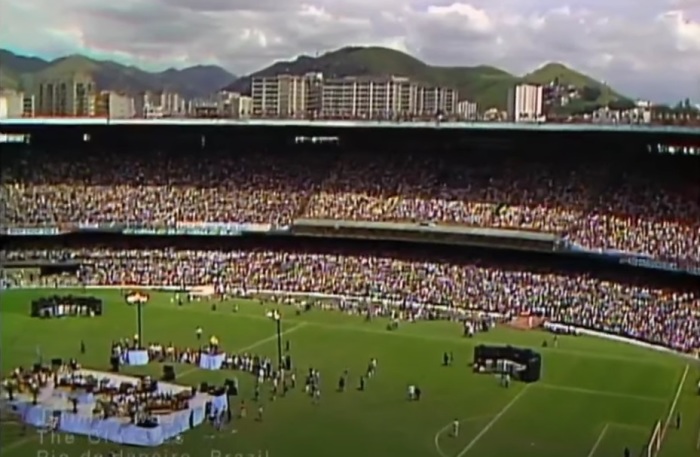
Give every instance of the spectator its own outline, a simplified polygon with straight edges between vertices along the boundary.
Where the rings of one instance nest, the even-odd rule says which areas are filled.
[[[568,156],[538,160],[516,156],[457,156],[447,153],[386,151],[382,154],[342,153],[257,153],[225,151],[199,155],[127,152],[88,156],[66,153],[14,155],[3,161],[3,196],[6,203],[6,221],[9,226],[26,227],[82,223],[99,224],[164,225],[207,222],[288,225],[297,217],[366,221],[425,222],[548,232],[563,236],[571,243],[589,249],[608,249],[631,252],[686,265],[700,266],[700,183],[692,167],[670,157],[653,157],[620,170],[608,162],[574,161]]]
[[[251,249],[219,250],[142,249],[128,250],[114,249],[40,251],[8,250],[7,261],[30,259],[71,259],[81,264],[78,275],[82,284],[112,286],[208,286],[242,293],[258,290],[273,291],[281,295],[287,292],[304,292],[363,297],[379,303],[396,302],[416,305],[440,305],[448,308],[499,313],[512,316],[527,313],[565,324],[580,326],[663,345],[680,351],[689,352],[700,348],[700,291],[654,287],[632,282],[603,280],[590,275],[570,274],[542,269],[535,270],[486,261],[461,263],[437,259],[407,259],[387,254],[368,254],[364,252],[317,252]]]

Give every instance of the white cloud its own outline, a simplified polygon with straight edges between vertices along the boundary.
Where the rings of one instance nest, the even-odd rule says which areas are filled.
[[[383,45],[405,50],[428,62],[446,65],[492,64],[521,74],[547,61],[561,61],[604,80],[632,95],[668,100],[688,96],[700,99],[700,0],[615,0],[573,0],[565,4],[554,0],[343,0],[309,0],[303,3],[282,0],[124,0],[115,4],[93,0],[21,0],[0,0],[3,25],[0,29],[0,43],[10,49],[51,57],[78,52],[120,60],[151,68],[216,62],[237,73],[245,73],[302,53],[314,54],[346,45]]]

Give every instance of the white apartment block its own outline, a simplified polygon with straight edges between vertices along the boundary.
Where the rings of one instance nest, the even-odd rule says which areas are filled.
[[[399,116],[410,116],[415,115],[419,96],[418,86],[406,78],[397,77],[379,78],[346,77],[335,79],[325,80],[321,91],[321,115],[327,117],[345,117],[373,119],[378,118],[391,118]]]
[[[457,103],[457,108],[456,112],[459,118],[463,120],[476,120],[478,117],[478,108],[477,103],[466,100],[464,100]]]
[[[278,117],[307,117],[317,110],[318,92],[321,86],[322,76],[318,74],[310,74],[302,76],[282,74],[277,76],[253,78],[251,91],[252,105],[252,113],[257,116]]]
[[[652,109],[636,107],[629,110],[622,111],[616,110],[612,110],[606,107],[607,108],[602,108],[594,112],[591,117],[593,123],[602,124],[649,124],[652,120]]]
[[[0,92],[0,118],[7,119],[12,119],[24,117],[24,100],[25,98],[23,93],[12,90],[4,90]]]
[[[49,79],[44,79],[37,82],[35,94],[37,115],[44,116],[89,117],[95,115],[96,90],[94,80],[88,75],[75,74]]]
[[[151,92],[149,91],[142,94],[135,102],[135,108],[139,116],[147,117],[157,112],[159,117],[184,117],[187,113],[188,109],[186,100],[178,93],[166,91],[158,92]]]
[[[34,95],[24,94],[23,99],[23,117],[35,117],[36,111],[36,99]]]
[[[172,117],[177,117],[186,115],[186,102],[184,98],[179,94],[174,92],[164,91],[160,93],[160,106],[162,106],[165,113]]]
[[[417,114],[420,116],[452,115],[456,113],[458,100],[458,93],[455,89],[444,87],[428,87],[424,86],[418,88],[418,105],[416,108]]]
[[[216,99],[218,116],[226,118],[247,118],[251,116],[253,111],[253,98],[249,96],[245,96],[235,92],[222,91],[218,93]]]
[[[508,94],[508,120],[515,122],[540,122],[543,118],[543,96],[544,92],[542,86],[529,84],[520,84],[512,87]]]
[[[377,119],[405,118],[419,116],[433,116],[437,114],[455,114],[457,104],[457,91],[449,88],[423,86],[403,77],[373,78],[346,77],[337,79],[325,80],[322,89],[321,104],[322,108],[321,115],[328,117],[343,117]]]
[[[103,116],[112,119],[128,119],[136,117],[136,106],[134,98],[128,95],[112,91],[102,91],[98,97],[97,106],[97,112],[99,116]]]
[[[350,77],[323,79],[323,75],[311,73],[303,76],[283,75],[272,77],[254,78],[252,82],[252,113],[256,116],[283,117],[330,117],[376,119],[391,119],[442,114],[451,115],[456,113],[458,96],[457,91],[451,88],[422,86],[404,77]]]
[[[234,102],[231,109],[232,113],[236,113],[239,118],[248,118],[252,116],[253,108],[253,100],[251,96],[246,96],[240,95]]]
[[[159,106],[147,104],[142,107],[142,113],[136,113],[140,115],[146,119],[160,119],[166,117],[162,106]]]

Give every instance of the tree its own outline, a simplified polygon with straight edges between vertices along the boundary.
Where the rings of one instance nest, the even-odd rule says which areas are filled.
[[[699,112],[697,108],[692,105],[689,99],[685,99],[680,101],[672,107],[668,107],[668,113],[673,115],[680,116],[696,116]]]
[[[593,102],[597,101],[600,97],[602,93],[600,88],[589,86],[584,86],[581,90],[580,95],[583,100],[589,102]]]
[[[584,115],[591,114],[602,107],[599,103],[593,102],[585,102],[582,100],[573,100],[573,101],[563,106],[557,106],[553,107],[552,112],[553,114],[567,116],[580,116]]]
[[[624,111],[633,109],[636,105],[632,100],[624,99],[619,99],[611,102],[608,106],[611,110]]]

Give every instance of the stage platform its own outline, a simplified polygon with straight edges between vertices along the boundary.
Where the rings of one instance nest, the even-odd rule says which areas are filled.
[[[50,383],[47,387],[43,388],[37,398],[37,404],[33,406],[31,395],[19,393],[15,395],[11,404],[23,422],[39,428],[53,428],[61,432],[89,436],[93,438],[120,444],[151,447],[161,445],[166,441],[205,422],[206,404],[210,402],[214,411],[225,411],[229,406],[225,395],[214,397],[208,394],[197,392],[188,403],[188,409],[165,414],[157,415],[157,425],[150,427],[138,426],[130,422],[129,417],[112,417],[104,419],[93,414],[97,400],[94,395],[76,389],[71,393]],[[138,384],[139,379],[134,377],[90,370],[78,370],[76,374],[84,376],[93,376],[99,380],[108,380],[110,386],[118,387],[122,383]],[[158,392],[175,394],[192,388],[158,381]],[[70,397],[78,399],[77,412],[73,412],[73,403]]]

